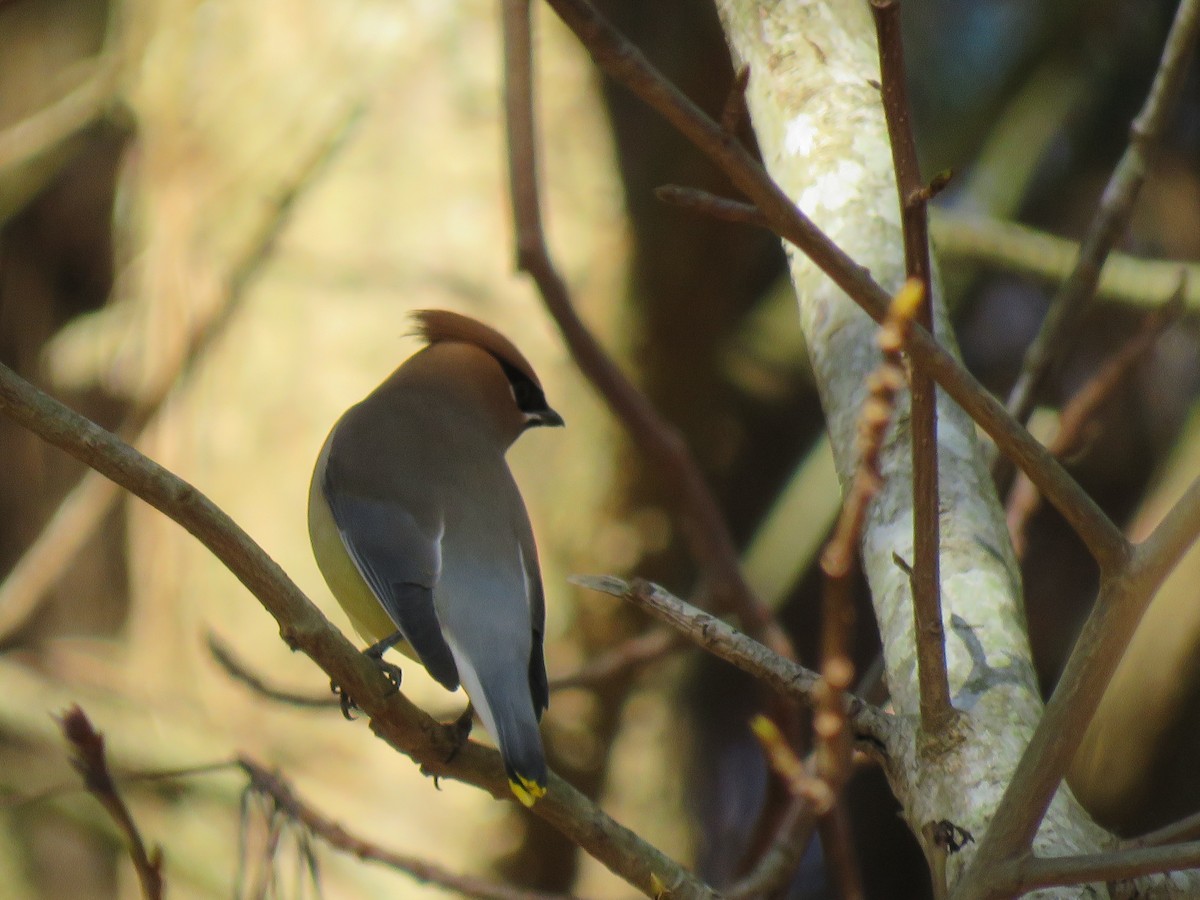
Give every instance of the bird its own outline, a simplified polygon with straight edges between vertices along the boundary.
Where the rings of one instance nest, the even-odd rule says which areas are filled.
[[[308,526],[315,558],[329,588],[377,659],[392,643],[419,660],[434,679],[451,692],[462,685],[476,713],[500,751],[513,794],[528,808],[547,793],[547,769],[539,724],[550,698],[544,655],[545,597],[531,521],[504,453],[530,427],[564,425],[563,417],[548,405],[538,375],[514,344],[494,329],[468,316],[443,310],[421,310],[411,314],[424,345],[364,399],[347,410],[333,426],[319,454],[309,490]]]

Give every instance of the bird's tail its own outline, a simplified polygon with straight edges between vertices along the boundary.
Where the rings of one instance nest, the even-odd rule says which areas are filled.
[[[511,789],[524,806],[530,807],[547,792],[547,767],[538,723],[530,701],[528,706],[518,709],[510,708],[501,713],[497,712],[495,737],[504,762]]]
[[[483,687],[484,704],[476,703],[485,726],[492,735],[502,756],[512,791],[525,807],[530,807],[547,792],[547,768],[539,726],[528,683],[520,670],[513,671],[509,669],[486,682]]]
[[[506,660],[492,660],[484,672],[480,672],[464,657],[459,657],[458,666],[463,683],[484,726],[495,741],[503,759],[512,791],[525,807],[530,807],[547,793],[547,769],[538,720],[527,675],[523,667],[505,664]]]

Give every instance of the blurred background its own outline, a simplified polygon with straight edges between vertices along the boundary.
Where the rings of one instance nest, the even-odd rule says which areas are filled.
[[[309,471],[330,424],[415,349],[405,315],[421,307],[455,308],[495,324],[529,355],[569,428],[525,436],[510,454],[538,533],[550,603],[547,663],[554,679],[646,629],[640,615],[565,582],[571,572],[639,574],[688,596],[697,570],[680,543],[671,498],[574,369],[530,285],[514,275],[502,134],[498,15],[493,1],[0,0],[0,361],[128,439],[222,505],[344,629],[308,551],[304,518]],[[300,709],[269,700],[229,676],[209,649],[212,636],[270,683],[318,697],[329,681],[306,659],[290,654],[259,604],[184,531],[3,419],[0,423],[0,867],[12,898],[134,898],[138,892],[119,834],[75,776],[53,717],[78,701],[107,738],[114,767],[124,773],[187,769],[246,755],[282,771],[314,806],[364,838],[450,868],[593,897],[627,897],[630,890],[522,810],[450,781],[438,787],[334,708]],[[547,10],[537,9],[537,57],[549,239],[585,319],[689,441],[743,547],[750,580],[776,607],[810,665],[819,628],[812,560],[839,501],[777,239],[660,205],[651,191],[668,181],[731,193],[721,178],[636,99],[598,78],[584,53]],[[905,7],[910,73],[925,175],[954,168],[933,229],[966,361],[995,392],[1006,394],[1052,293],[1058,255],[1035,236],[1018,260],[987,223],[1012,219],[1070,239],[1082,235],[1150,82],[1175,5],[1167,0],[909,0]],[[780,798],[744,725],[764,696],[730,667],[682,650],[593,686],[555,692],[545,729],[553,766],[628,826],[721,885],[747,868],[771,831]],[[1104,824],[1130,834],[1194,810],[1200,801],[1195,553],[1156,600],[1077,763],[1072,784]],[[1164,331],[1121,384],[1070,459],[1072,471],[1118,521],[1141,534],[1200,468],[1196,323],[1189,312]],[[172,897],[227,897],[277,879],[278,897],[311,896],[296,835],[284,836],[273,875],[254,810],[240,812],[244,777],[230,770],[122,785],[147,840],[163,845]],[[1200,81],[1194,67],[1121,250],[1147,260],[1200,258]],[[1049,691],[1094,594],[1095,568],[1054,511],[1039,509],[1026,527],[1025,596],[1042,683]],[[597,4],[687,93],[712,113],[720,110],[733,76],[714,11],[705,2],[606,0]],[[1096,302],[1039,399],[1041,429],[1168,296],[1178,267],[1135,268],[1127,285]],[[850,788],[858,847],[873,897],[925,897],[924,864],[877,772],[863,771]],[[324,897],[443,896],[442,891],[317,846]],[[405,693],[446,720],[463,704],[405,665]],[[826,896],[819,856],[807,857],[790,896]],[[864,671],[878,651],[865,601],[857,641]]]

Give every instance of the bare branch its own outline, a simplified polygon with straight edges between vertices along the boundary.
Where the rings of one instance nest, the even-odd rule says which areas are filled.
[[[918,672],[922,726],[927,735],[935,732],[952,713],[945,652],[945,639],[941,603],[940,566],[940,495],[938,485],[937,409],[934,382],[929,373],[917,368],[910,377],[911,411],[914,554],[911,583],[917,642]],[[910,115],[898,3],[893,0],[872,0],[871,7],[876,25],[882,77],[882,95],[900,202],[906,276],[920,285],[920,298],[914,318],[918,325],[933,334],[933,295],[926,205],[930,193],[921,179]]]
[[[238,758],[237,764],[248,776],[250,790],[268,799],[275,809],[291,820],[295,821],[333,848],[365,861],[376,862],[408,875],[422,884],[434,884],[467,897],[483,900],[572,900],[571,895],[522,890],[490,879],[453,873],[422,859],[392,851],[352,833],[340,824],[324,815],[300,798],[287,780],[244,756]]]
[[[164,888],[162,873],[162,858],[161,847],[147,852],[145,842],[129,809],[118,791],[108,767],[103,735],[97,732],[80,706],[74,706],[60,717],[59,724],[64,736],[74,749],[75,755],[71,763],[83,777],[86,788],[101,804],[113,819],[128,841],[130,854],[145,900],[162,900]]]
[[[1137,546],[1128,565],[1121,572],[1103,579],[1097,601],[1081,632],[1043,716],[1017,766],[956,897],[975,898],[988,897],[994,868],[1027,852],[1040,823],[1082,741],[1102,697],[1141,618],[1162,582],[1200,535],[1200,478],[1196,479],[1145,542]]]
[[[1142,876],[1200,868],[1200,840],[1187,843],[1134,849],[1122,849],[1106,853],[1046,858],[1030,856],[1007,865],[1004,874],[996,873],[997,881],[1003,880],[1003,885],[1017,895],[1045,887],[1131,880]]]
[[[314,709],[341,709],[342,702],[341,698],[331,695],[319,696],[294,692],[272,686],[235,656],[231,648],[211,630],[207,636],[206,643],[211,654],[220,667],[235,680],[243,684],[255,693],[270,700],[291,706]]]
[[[640,580],[629,582],[610,576],[591,576],[575,575],[570,580],[575,584],[630,601],[655,617],[679,630],[699,646],[757,678],[779,693],[811,706],[820,678],[818,674],[778,655],[753,639],[737,631],[726,623],[670,594],[659,586]],[[855,697],[850,697],[848,714],[858,736],[866,738],[885,753],[892,733],[892,727],[887,714]]]
[[[1054,438],[1046,445],[1057,458],[1064,458],[1075,452],[1085,440],[1085,434],[1095,421],[1095,417],[1125,380],[1131,370],[1152,348],[1165,329],[1179,317],[1187,279],[1181,279],[1178,288],[1165,306],[1147,316],[1136,334],[1085,383],[1063,408]],[[1018,560],[1023,557],[1026,548],[1025,531],[1029,520],[1040,505],[1040,496],[1035,487],[1022,472],[1011,487],[1007,504],[1008,528]]]
[[[1040,331],[1027,351],[1021,374],[1009,395],[1008,410],[1020,421],[1026,421],[1033,408],[1036,393],[1055,359],[1061,359],[1074,342],[1080,317],[1094,296],[1106,257],[1124,230],[1157,151],[1159,139],[1167,118],[1180,93],[1200,28],[1200,1],[1182,0],[1165,45],[1162,58],[1144,105],[1130,127],[1130,141],[1107,185],[1080,249],[1074,269],[1053,298]]]

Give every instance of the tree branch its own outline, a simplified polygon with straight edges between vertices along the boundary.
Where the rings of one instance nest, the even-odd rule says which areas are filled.
[[[780,656],[748,636],[737,631],[726,623],[672,595],[659,586],[639,579],[629,582],[610,576],[593,576],[577,575],[570,578],[571,582],[586,588],[630,601],[658,619],[678,630],[699,646],[760,680],[775,691],[809,706],[814,706],[820,675]],[[888,715],[857,697],[850,696],[848,714],[857,735],[868,739],[886,752],[892,737],[892,724]]]
[[[283,641],[313,659],[370,717],[372,730],[392,747],[416,761],[429,774],[458,780],[480,787],[498,798],[512,799],[498,752],[471,742],[452,755],[456,742],[450,733],[395,690],[376,664],[357,651],[249,536],[199,491],[96,425],[34,388],[6,367],[0,365],[0,412],[105,475],[179,523],[205,545],[254,595],[278,623]],[[649,895],[664,884],[684,900],[715,897],[712,890],[669,858],[612,819],[562,779],[552,774],[549,793],[533,810],[619,876]]]
[[[934,383],[929,373],[918,369],[910,375],[914,552],[911,581],[916,636],[922,729],[930,735],[940,729],[952,714],[945,649],[940,577],[940,495],[938,484],[937,410]],[[894,0],[872,0],[881,65],[882,97],[899,194],[906,275],[922,289],[914,321],[932,335],[933,331],[933,293],[927,215],[927,192],[920,176],[915,140],[912,133],[900,23],[900,5]]]
[[[1007,408],[1020,421],[1026,421],[1033,408],[1035,395],[1054,360],[1062,357],[1074,343],[1080,316],[1094,296],[1107,255],[1123,232],[1157,151],[1159,139],[1167,118],[1180,93],[1200,28],[1200,1],[1182,0],[1167,39],[1160,64],[1145,102],[1130,128],[1130,140],[1103,193],[1098,210],[1091,221],[1072,272],[1053,298],[1042,326],[1027,352],[1021,373],[1009,396]]]

